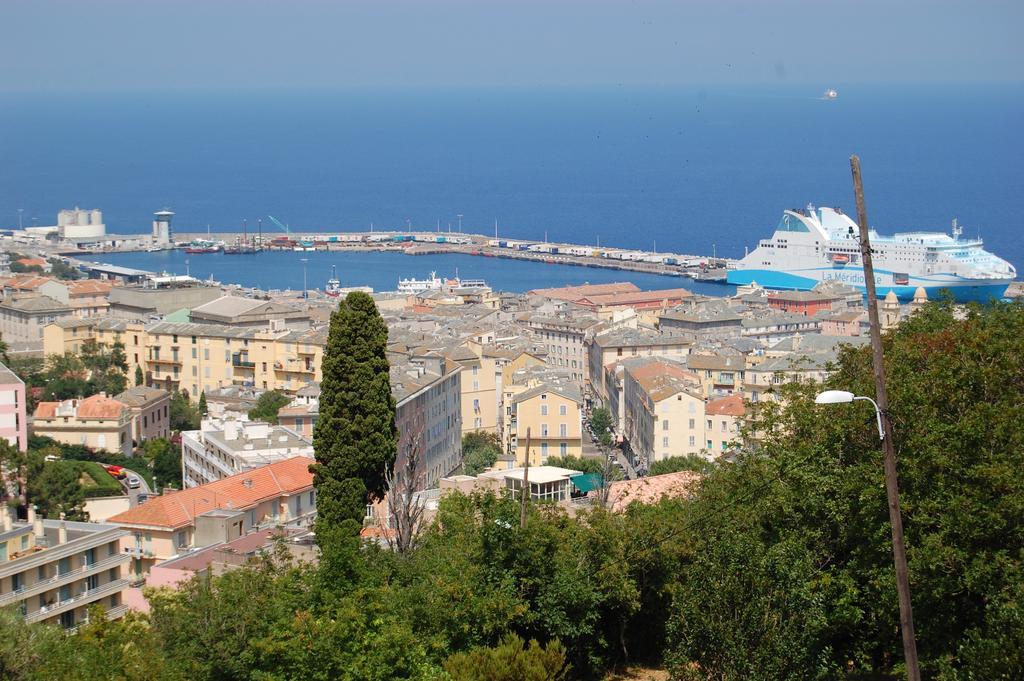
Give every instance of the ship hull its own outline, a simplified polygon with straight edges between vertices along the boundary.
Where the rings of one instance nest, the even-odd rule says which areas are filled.
[[[957,302],[984,301],[1002,298],[1010,283],[1010,279],[965,279],[950,275],[909,276],[904,281],[896,282],[894,272],[875,269],[876,293],[881,298],[893,291],[900,300],[912,300],[917,288],[923,288],[929,299],[938,298],[942,290],[948,290]],[[727,283],[738,285],[747,285],[754,283],[769,289],[808,290],[825,281],[838,281],[865,291],[863,269],[825,267],[788,271],[761,269],[740,269],[728,271]]]

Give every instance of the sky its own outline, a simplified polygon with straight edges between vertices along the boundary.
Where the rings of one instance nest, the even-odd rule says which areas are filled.
[[[357,0],[0,0],[0,92],[122,92],[168,90],[334,89],[356,88],[667,86],[690,84],[815,84],[822,87],[879,82],[1018,82],[1024,79],[1023,1],[1009,0]]]

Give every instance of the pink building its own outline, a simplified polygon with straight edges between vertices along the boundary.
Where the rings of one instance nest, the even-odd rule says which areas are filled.
[[[9,443],[16,446],[23,452],[27,450],[26,396],[24,382],[4,365],[0,364],[0,437],[6,438]]]

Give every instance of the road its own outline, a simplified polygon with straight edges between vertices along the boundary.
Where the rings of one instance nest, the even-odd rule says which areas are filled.
[[[126,477],[120,481],[129,498],[130,508],[138,507],[138,496],[141,494],[150,494],[152,493],[146,479],[135,471],[125,468]],[[132,489],[127,486],[127,479],[132,476],[138,477],[141,483],[139,488]]]

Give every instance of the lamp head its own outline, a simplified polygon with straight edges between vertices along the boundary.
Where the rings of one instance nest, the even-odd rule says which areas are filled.
[[[815,399],[815,403],[819,405],[849,403],[853,401],[855,396],[852,392],[835,390],[828,390],[818,394]]]

